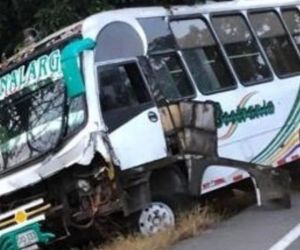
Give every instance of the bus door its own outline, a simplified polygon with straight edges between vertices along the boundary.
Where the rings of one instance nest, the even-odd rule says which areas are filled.
[[[136,60],[127,61],[123,62],[98,66],[97,71],[99,84],[100,102],[103,119],[107,127],[111,144],[115,154],[118,158],[121,170],[129,169],[147,163],[161,159],[167,156],[166,143],[157,107],[152,99],[148,89],[146,81]]]

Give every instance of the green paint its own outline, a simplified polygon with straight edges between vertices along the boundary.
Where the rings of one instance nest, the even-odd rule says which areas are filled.
[[[299,91],[295,102],[291,112],[288,117],[285,123],[281,129],[271,142],[267,145],[263,151],[252,160],[254,162],[263,162],[268,158],[273,155],[273,154],[286,140],[290,135],[298,126],[300,122],[300,115],[299,117],[300,111],[300,91]]]
[[[28,231],[33,231],[36,233],[38,240],[37,244],[38,243],[46,245],[53,239],[55,238],[55,235],[50,233],[45,233],[41,231],[41,227],[38,223],[34,223],[27,226],[17,230],[8,233],[3,235],[0,239],[0,250],[20,250],[20,248],[18,248],[17,240],[18,236],[19,235]]]
[[[83,51],[88,50],[92,50],[95,46],[95,42],[91,39],[86,39],[78,40],[74,41],[69,44],[63,49],[62,54],[61,61],[63,74],[67,89],[68,96],[71,98],[81,95],[85,92],[85,87],[83,78],[80,69],[79,60],[79,56]]]
[[[232,110],[228,112],[224,111],[223,110],[220,104],[221,103],[217,103],[215,107],[216,115],[216,123],[218,128],[232,124],[238,124],[247,122],[249,120],[255,120],[265,116],[273,115],[275,112],[275,106],[273,102],[271,101],[263,101],[263,103],[261,104],[251,105],[247,107],[239,107],[235,110]]]

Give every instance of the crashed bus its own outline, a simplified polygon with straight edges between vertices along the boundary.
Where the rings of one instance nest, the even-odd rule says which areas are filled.
[[[174,224],[174,213],[164,202],[179,195],[195,197],[249,178],[253,181],[259,206],[273,200],[286,207],[290,205],[287,174],[279,169],[272,168],[298,159],[298,88],[300,64],[297,34],[299,11],[297,1],[283,1],[263,1],[242,1],[189,6],[134,8],[104,12],[92,16],[27,47],[1,64],[0,89],[0,169],[0,249],[38,249],[69,238],[74,230],[78,232],[93,228],[96,220],[121,211],[125,217],[138,213],[138,228],[147,236]]]

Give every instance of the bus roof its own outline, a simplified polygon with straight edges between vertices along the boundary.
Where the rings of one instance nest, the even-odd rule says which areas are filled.
[[[236,0],[234,1],[218,2],[210,1],[206,4],[198,5],[194,6],[190,6],[174,7],[173,9],[173,13],[176,14],[199,13],[205,14],[213,12],[233,11],[240,10],[263,9],[265,8],[276,7],[291,6],[300,5],[300,0],[262,0],[264,1],[258,0]]]
[[[232,1],[227,1],[221,2],[209,1],[204,4],[173,6],[169,8],[161,7],[152,7],[128,8],[106,11],[93,15],[79,22],[75,23],[56,32],[38,42],[31,45],[25,48],[0,64],[0,70],[7,70],[10,66],[26,59],[26,57],[41,48],[54,45],[60,41],[76,35],[80,35],[82,26],[96,25],[94,24],[102,20],[108,19],[112,20],[117,19],[123,16],[127,16],[133,18],[142,18],[163,16],[195,14],[199,13],[204,14],[214,12],[214,13],[226,11],[231,11],[268,8],[269,7],[276,7],[298,5],[300,6],[300,0],[263,0],[265,1],[257,0],[234,0]]]
[[[300,5],[300,0],[263,0],[265,1],[257,0],[240,0],[226,1],[222,1],[209,1],[203,5],[199,3],[194,5],[181,5],[173,6],[169,8],[162,7],[151,7],[131,8],[127,8],[107,11],[95,14],[91,16],[86,18],[85,20],[93,19],[97,19],[104,16],[111,15],[125,15],[137,18],[143,18],[159,16],[178,14],[176,13],[185,14],[199,13],[203,14],[213,12],[229,11],[240,10],[257,9],[261,9],[271,7],[291,6]]]

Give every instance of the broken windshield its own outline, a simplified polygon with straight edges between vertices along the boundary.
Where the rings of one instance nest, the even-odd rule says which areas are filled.
[[[63,136],[67,136],[74,133],[82,126],[86,119],[85,104],[85,100],[83,95],[70,99],[67,98],[65,84],[59,60],[55,73],[51,71],[51,65],[43,64],[44,75],[38,72],[40,66],[39,59],[32,61],[25,66],[20,66],[24,68],[24,79],[28,79],[28,83],[25,80],[13,85],[10,80],[4,89],[2,84],[2,90],[5,89],[5,98],[0,103],[0,171],[7,170],[26,163],[40,156],[48,153],[57,146]],[[28,67],[34,68],[36,72],[31,71],[31,77],[27,75]],[[6,87],[10,85],[16,87],[14,92],[11,87]],[[37,76],[36,81],[33,81],[33,76]],[[31,66],[34,61],[36,65],[33,67]],[[17,69],[11,72],[17,72]]]

